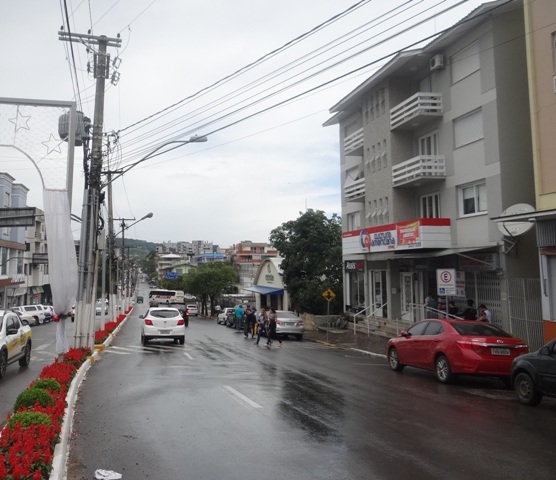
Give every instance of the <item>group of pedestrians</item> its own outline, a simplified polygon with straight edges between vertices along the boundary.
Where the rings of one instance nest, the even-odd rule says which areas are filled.
[[[243,331],[245,338],[248,338],[250,334],[252,339],[256,337],[255,345],[259,346],[260,340],[262,335],[266,335],[267,339],[266,346],[270,347],[274,341],[278,341],[280,346],[282,346],[282,340],[278,337],[276,332],[277,324],[277,316],[275,308],[271,308],[267,311],[264,307],[257,311],[255,307],[247,306],[244,312],[242,305],[237,305],[234,311],[236,332]]]

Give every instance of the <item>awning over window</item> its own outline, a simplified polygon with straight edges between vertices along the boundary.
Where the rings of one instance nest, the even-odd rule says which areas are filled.
[[[250,291],[264,295],[283,295],[284,293],[284,289],[276,288],[277,287],[261,286],[252,286],[244,289]]]

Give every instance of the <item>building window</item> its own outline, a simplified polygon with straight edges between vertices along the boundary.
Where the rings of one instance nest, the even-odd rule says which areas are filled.
[[[478,110],[454,120],[454,132],[455,148],[457,148],[481,139],[484,137],[483,128],[483,119],[481,110]]]
[[[419,138],[419,156],[438,156],[438,132],[433,132],[429,134]]]
[[[435,193],[433,194],[425,195],[421,197],[421,207],[420,218],[440,218],[440,193]]]
[[[355,213],[351,213],[347,214],[347,231],[350,231],[357,230],[361,229],[361,219],[360,212],[353,212]]]
[[[386,140],[383,140],[382,145],[381,153],[382,167],[385,168],[387,167],[387,144]]]
[[[483,182],[465,186],[459,189],[460,215],[463,216],[485,213],[487,209],[486,184],[483,180]]]
[[[451,57],[451,61],[452,83],[456,83],[466,77],[479,70],[480,66],[479,50],[479,46],[478,42],[475,42]]]

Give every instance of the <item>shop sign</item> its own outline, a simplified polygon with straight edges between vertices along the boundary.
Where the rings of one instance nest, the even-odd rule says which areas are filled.
[[[363,272],[364,270],[364,261],[362,260],[347,260],[349,261],[345,261],[345,271],[348,272]]]

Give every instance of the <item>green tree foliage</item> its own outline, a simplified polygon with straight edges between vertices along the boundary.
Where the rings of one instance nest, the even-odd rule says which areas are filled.
[[[155,260],[156,256],[156,252],[153,250],[148,253],[143,259],[140,263],[141,269],[143,273],[150,277],[154,276],[156,272],[156,264]]]
[[[202,307],[201,314],[207,314],[206,309],[206,305],[210,303],[211,312],[217,298],[222,294],[228,291],[230,285],[233,284],[236,276],[236,271],[231,265],[220,262],[211,262],[200,266],[185,275],[184,280],[184,291],[195,295],[201,303]]]
[[[339,313],[343,311],[341,221],[340,217],[335,214],[329,219],[323,211],[315,211],[311,209],[301,213],[297,220],[289,221],[272,230],[269,239],[270,243],[277,248],[283,258],[281,265],[283,283],[290,296],[292,306],[304,311],[316,314]],[[337,295],[334,300],[328,305],[322,294],[329,288]]]

